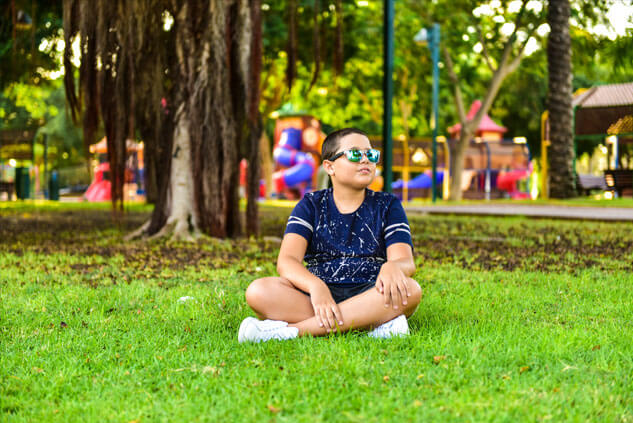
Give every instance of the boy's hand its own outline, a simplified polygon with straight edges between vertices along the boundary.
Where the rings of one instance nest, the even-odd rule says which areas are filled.
[[[403,272],[397,264],[388,261],[382,265],[376,283],[376,289],[383,295],[385,307],[393,306],[394,309],[398,309],[400,302],[403,306],[407,306],[407,299],[410,295],[408,278]]]
[[[343,322],[342,315],[337,304],[333,299],[329,290],[325,284],[322,285],[310,290],[310,297],[316,317],[320,327],[324,327],[329,332],[335,331],[337,328],[337,323],[342,326]]]

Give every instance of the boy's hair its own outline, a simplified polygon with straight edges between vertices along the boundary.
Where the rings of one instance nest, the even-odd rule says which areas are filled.
[[[328,160],[337,153],[340,145],[340,140],[344,137],[351,134],[358,134],[364,136],[368,138],[368,135],[360,129],[350,127],[337,130],[329,134],[325,139],[322,145],[321,157],[322,161],[324,160]]]

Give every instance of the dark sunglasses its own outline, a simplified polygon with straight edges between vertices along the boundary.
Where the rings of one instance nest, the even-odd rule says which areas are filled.
[[[371,163],[377,163],[380,158],[380,151],[376,149],[361,150],[357,149],[348,149],[340,152],[332,156],[328,161],[334,161],[343,155],[345,155],[348,161],[356,163],[361,161],[363,154]]]

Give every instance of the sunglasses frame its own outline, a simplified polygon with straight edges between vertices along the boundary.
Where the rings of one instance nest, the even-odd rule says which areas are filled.
[[[380,159],[380,151],[373,148],[365,150],[361,150],[356,148],[351,148],[353,149],[344,150],[334,155],[328,160],[332,162],[344,155],[349,162],[355,163],[359,163],[362,159],[364,155],[370,163],[378,163]],[[354,151],[357,151],[361,153],[360,157],[357,161],[351,160],[349,154]],[[377,154],[377,158],[376,161],[372,161],[369,157],[369,152],[374,150]]]

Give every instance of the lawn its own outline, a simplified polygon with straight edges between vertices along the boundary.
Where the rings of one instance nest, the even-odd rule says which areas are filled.
[[[107,207],[79,205],[4,205],[0,209],[0,401],[2,421],[206,421],[371,422],[394,421],[633,421],[633,223],[618,223],[441,216],[410,216],[418,266],[416,277],[425,292],[420,308],[410,321],[412,335],[404,339],[374,340],[360,333],[259,344],[237,344],[237,330],[242,319],[251,314],[242,297],[246,287],[252,279],[275,273],[274,263],[289,208],[266,206],[262,212],[263,238],[228,241],[204,239],[192,244],[157,241],[124,242],[121,237],[147,219],[149,207],[133,207],[122,221],[114,221]]]

